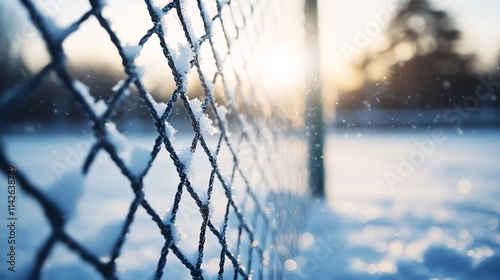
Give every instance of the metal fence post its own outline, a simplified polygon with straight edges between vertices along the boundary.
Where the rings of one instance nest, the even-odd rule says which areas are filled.
[[[324,160],[323,156],[324,144],[323,109],[321,93],[321,74],[319,40],[318,15],[318,5],[317,0],[306,0],[304,8],[305,18],[306,54],[306,128],[308,135],[308,155],[309,183],[312,195],[319,197],[324,197],[325,193],[325,183]]]

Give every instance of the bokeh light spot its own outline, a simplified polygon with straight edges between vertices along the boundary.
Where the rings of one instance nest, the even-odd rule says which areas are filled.
[[[287,270],[292,271],[296,270],[298,266],[296,262],[293,260],[291,259],[289,259],[285,261],[284,265]]]
[[[466,194],[470,192],[472,188],[472,183],[468,180],[462,179],[464,180],[460,180],[458,184],[458,189],[460,193]]]

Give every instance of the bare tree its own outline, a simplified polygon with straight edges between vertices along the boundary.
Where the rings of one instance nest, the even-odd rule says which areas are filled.
[[[475,82],[475,75],[472,65],[475,56],[460,54],[457,50],[457,45],[462,34],[456,27],[454,22],[446,12],[434,9],[428,0],[408,0],[403,2],[390,22],[386,34],[389,43],[386,48],[373,53],[365,53],[358,66],[361,72],[369,72],[369,68],[386,69],[376,78],[379,79],[385,76],[386,80],[365,81],[365,86],[355,94],[346,95],[343,100],[339,100],[340,105],[346,104],[352,107],[363,106],[363,101],[376,93],[376,101],[380,102],[379,107],[387,109],[414,108],[437,108],[450,107],[455,103],[459,103],[466,93],[474,90]],[[378,87],[376,91],[372,89],[374,83],[387,84],[385,92]]]

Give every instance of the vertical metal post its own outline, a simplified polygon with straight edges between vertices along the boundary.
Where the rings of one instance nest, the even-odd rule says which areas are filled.
[[[305,8],[304,6],[305,20],[306,52],[306,119],[306,130],[308,134],[308,155],[309,183],[312,195],[319,197],[325,197],[325,183],[324,160],[323,156],[324,144],[323,111],[321,83],[321,75],[318,18],[318,7],[317,0],[305,0]]]

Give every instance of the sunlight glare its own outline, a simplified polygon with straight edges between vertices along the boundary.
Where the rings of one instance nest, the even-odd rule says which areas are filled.
[[[300,60],[300,56],[295,52],[293,50],[281,47],[271,47],[264,51],[258,62],[259,71],[264,83],[272,89],[288,88],[301,85],[296,83],[301,80],[302,73],[301,72],[303,68]]]

